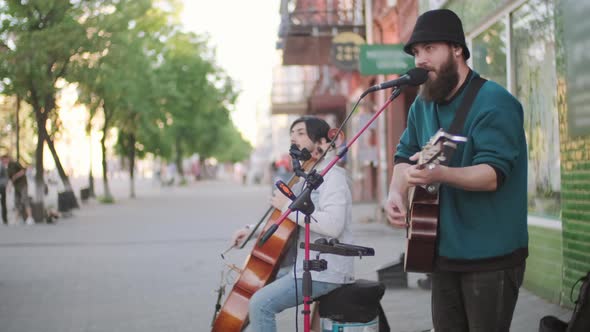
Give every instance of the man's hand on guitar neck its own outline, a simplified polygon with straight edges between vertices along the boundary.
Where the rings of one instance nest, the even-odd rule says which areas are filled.
[[[487,164],[480,164],[464,167],[452,167],[436,164],[420,164],[418,165],[411,165],[404,169],[404,178],[405,184],[411,187],[421,185],[427,185],[435,183],[443,183],[458,188],[469,191],[496,191],[499,185],[498,180],[498,172],[491,166]],[[409,159],[415,161],[419,159],[419,152]]]
[[[434,183],[438,183],[442,182],[444,175],[443,173],[445,166],[434,164],[423,164],[419,163],[416,165],[412,165],[406,168],[404,173],[406,182],[408,186],[428,185]],[[419,152],[410,157],[410,160],[414,161],[418,161],[421,152]]]

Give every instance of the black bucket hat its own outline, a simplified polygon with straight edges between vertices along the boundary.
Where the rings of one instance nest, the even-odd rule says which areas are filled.
[[[463,49],[463,53],[466,59],[470,58],[470,53],[465,41],[465,37],[461,20],[453,11],[446,9],[439,9],[426,12],[419,16],[411,36],[409,40],[404,47],[404,51],[412,56],[412,46],[417,43],[426,42],[437,42],[442,41],[454,43],[461,45]]]

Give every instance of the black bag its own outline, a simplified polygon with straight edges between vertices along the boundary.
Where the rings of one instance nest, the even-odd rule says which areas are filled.
[[[569,324],[565,322],[554,316],[544,316],[540,321],[539,332],[565,332],[567,329],[568,325]]]
[[[541,319],[539,328],[539,332],[586,332],[590,331],[590,271],[585,276],[579,279],[572,287],[570,297],[575,305],[571,320],[567,323],[553,316],[546,316]],[[573,301],[573,290],[579,282],[582,282],[577,300]]]
[[[380,301],[385,291],[385,286],[381,283],[373,281],[363,280],[358,280],[351,284],[344,285],[325,295],[318,297],[320,317],[328,318],[335,321],[344,322],[357,322],[366,323],[371,321],[379,315]]]

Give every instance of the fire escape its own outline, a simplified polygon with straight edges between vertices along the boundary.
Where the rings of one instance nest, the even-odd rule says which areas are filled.
[[[272,114],[318,114],[333,113],[340,121],[344,116],[348,91],[348,85],[346,79],[341,79],[347,75],[347,71],[337,67],[334,62],[334,37],[346,33],[353,33],[364,39],[365,35],[364,1],[360,0],[281,0],[281,19],[277,48],[283,49],[283,66],[275,69],[273,81],[272,106]]]

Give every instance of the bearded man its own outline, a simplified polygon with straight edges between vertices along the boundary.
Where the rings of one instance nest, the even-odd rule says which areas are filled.
[[[527,151],[523,123],[523,110],[518,100],[499,84],[484,80],[466,64],[466,60],[470,57],[460,18],[453,12],[445,8],[426,12],[419,16],[411,37],[403,49],[415,58],[415,66],[429,70],[428,78],[410,109],[406,128],[400,139],[395,156],[395,165],[385,209],[389,221],[393,226],[406,227],[409,187],[440,183],[438,233],[432,278],[432,318],[435,331],[508,331],[522,282],[528,250],[527,213]],[[432,164],[426,167],[416,165],[421,149],[440,127],[447,132],[451,127],[458,128],[455,134],[467,137],[467,142],[459,145],[446,165]],[[459,125],[452,125],[460,108],[470,109]],[[460,106],[470,90],[474,90],[471,107]],[[471,85],[477,85],[479,89],[471,89]]]

